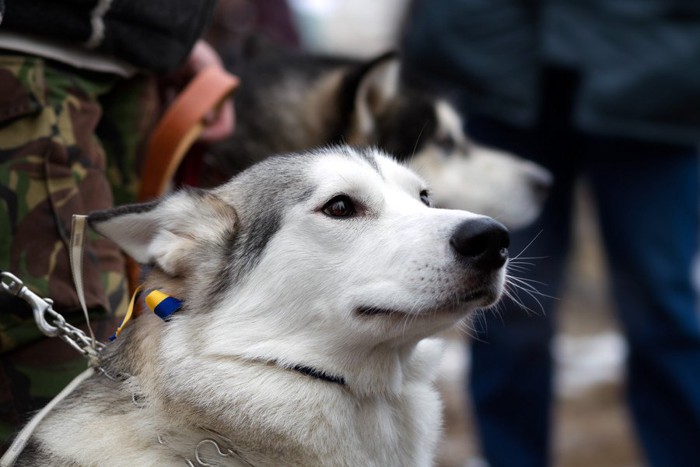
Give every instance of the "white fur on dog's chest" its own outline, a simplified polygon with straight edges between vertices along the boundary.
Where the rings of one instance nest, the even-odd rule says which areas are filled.
[[[321,380],[289,370],[235,360],[199,363],[198,368],[192,370],[185,395],[180,387],[172,396],[185,399],[177,402],[192,405],[187,393],[195,394],[207,390],[211,396],[200,410],[207,411],[207,419],[216,419],[226,427],[225,434],[253,465],[312,465],[425,466],[430,464],[440,431],[441,407],[438,395],[431,381],[432,371],[437,365],[427,363],[439,357],[435,340],[424,340],[402,370],[402,385],[397,393],[358,396],[347,386]],[[199,375],[211,372],[228,376],[215,386]]]
[[[230,447],[242,455],[246,462],[255,466],[298,465],[359,466],[431,466],[433,453],[440,431],[440,401],[430,381],[407,381],[400,394],[390,397],[378,396],[358,398],[345,387],[290,372],[281,378],[250,380],[228,397],[218,391],[209,401],[208,407],[199,407],[202,419],[178,411],[181,400],[153,400],[163,394],[144,395],[150,402],[142,409],[130,408],[125,414],[98,415],[88,407],[74,406],[63,420],[49,419],[38,434],[38,439],[47,444],[52,444],[55,454],[82,465],[90,465],[91,460],[99,458],[104,465],[122,466],[139,465],[176,465],[195,458],[196,447],[203,439],[216,437],[197,427],[197,422],[216,419],[223,427],[203,427],[215,429],[232,443],[221,442],[223,449]],[[214,455],[206,462],[222,466],[243,466],[248,465],[233,459]],[[91,444],[83,446],[77,457],[74,448],[75,439],[92,439]],[[248,376],[245,370],[228,378],[230,388],[234,391],[236,379]],[[64,434],[58,440],[54,435],[59,432]],[[97,432],[105,436],[94,437]]]
[[[307,407],[299,407],[300,412],[311,411],[302,430],[308,443],[305,447],[314,453],[308,460],[315,464],[330,465],[397,466],[425,466],[430,464],[440,425],[440,404],[437,394],[430,385],[409,384],[405,389],[405,393],[394,399],[374,398],[357,399],[350,395],[339,395],[328,400],[324,397],[312,397]],[[290,439],[296,441],[304,439],[297,430]],[[316,407],[324,410],[314,413]]]
[[[357,463],[349,461],[349,465],[406,466],[424,466],[431,465],[434,448],[440,431],[440,413],[441,405],[437,394],[431,386],[412,384],[405,388],[405,394],[395,401],[379,401],[368,403],[356,412],[353,426],[357,444],[352,450],[343,454],[350,456],[357,456]]]

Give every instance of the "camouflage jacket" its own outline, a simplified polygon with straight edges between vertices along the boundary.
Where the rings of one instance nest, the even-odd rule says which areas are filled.
[[[112,185],[121,202],[130,201],[128,193],[137,185],[135,156],[143,144],[148,127],[143,116],[155,113],[143,111],[143,92],[128,90],[115,76],[77,70],[34,57],[0,54],[0,270],[7,270],[19,277],[39,296],[53,298],[57,311],[70,312],[80,308],[71,278],[67,246],[72,215],[111,207],[114,203]],[[87,306],[93,310],[110,311],[121,309],[126,301],[123,255],[114,244],[94,234],[90,236],[86,245],[84,271]],[[32,329],[33,324],[10,310],[0,310],[0,351],[5,351],[40,337]],[[105,150],[117,156],[108,159]]]
[[[80,326],[82,319],[72,281],[67,250],[72,215],[110,207],[114,204],[132,201],[138,185],[139,158],[157,113],[154,82],[144,75],[128,81],[105,74],[78,70],[40,58],[0,53],[0,270],[7,270],[18,276],[38,295],[54,299],[54,305],[72,324]],[[43,406],[86,365],[85,359],[59,339],[44,338],[36,326],[30,308],[16,297],[0,292],[0,445],[4,444],[26,419],[28,413]],[[92,235],[87,240],[84,263],[87,304],[93,315],[91,319],[97,338],[103,341],[114,332],[118,319],[114,315],[124,311],[127,298],[123,258],[117,247],[105,239]]]

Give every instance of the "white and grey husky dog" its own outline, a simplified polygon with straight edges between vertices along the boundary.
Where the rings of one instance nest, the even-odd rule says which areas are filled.
[[[491,216],[513,229],[528,225],[539,213],[551,183],[551,175],[544,168],[511,154],[485,147],[470,139],[464,132],[462,118],[450,103],[414,83],[402,70],[400,57],[390,52],[367,62],[360,62],[274,51],[252,54],[231,68],[243,79],[235,98],[237,128],[235,134],[225,143],[214,149],[208,161],[211,173],[223,175],[223,180],[272,154],[302,151],[331,144],[345,143],[362,147],[377,147],[404,161],[428,182],[432,190],[434,203],[439,207],[468,210]]]
[[[431,466],[441,426],[441,406],[433,382],[440,353],[439,341],[432,336],[466,318],[472,310],[492,306],[503,294],[509,237],[506,228],[491,218],[463,211],[431,208],[431,195],[423,180],[379,151],[337,146],[302,154],[267,159],[213,190],[182,190],[150,204],[122,207],[89,215],[90,225],[140,262],[150,265],[143,287],[158,290],[181,301],[182,307],[167,322],[149,313],[130,323],[107,349],[102,362],[104,373],[92,376],[42,422],[17,465],[88,466],[252,465],[415,466]]]

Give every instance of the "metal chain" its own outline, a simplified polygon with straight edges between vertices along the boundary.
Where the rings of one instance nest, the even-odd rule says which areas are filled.
[[[2,290],[22,299],[30,305],[37,325],[41,332],[47,336],[60,338],[88,359],[91,366],[98,366],[98,354],[104,348],[104,344],[98,341],[94,341],[81,330],[67,322],[63,316],[52,308],[53,303],[52,299],[42,298],[27,288],[21,280],[9,272],[0,272],[0,283]]]

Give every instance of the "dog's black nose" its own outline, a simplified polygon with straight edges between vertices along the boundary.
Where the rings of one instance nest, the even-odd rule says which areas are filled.
[[[508,230],[500,223],[487,217],[461,222],[450,238],[450,244],[461,257],[468,259],[478,268],[486,270],[494,270],[503,266],[508,257],[508,247],[510,242]]]

